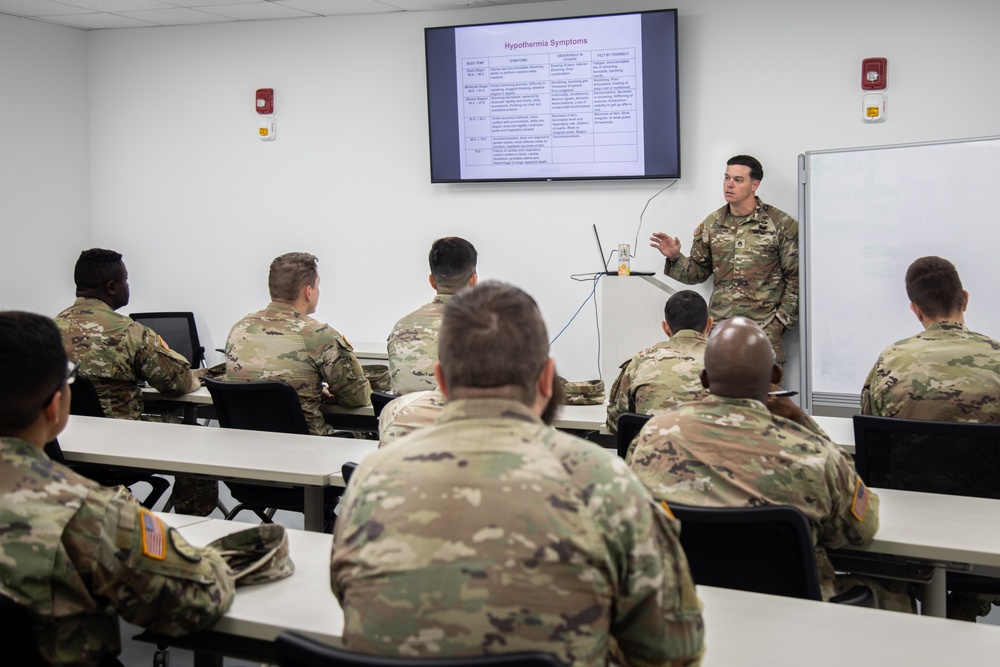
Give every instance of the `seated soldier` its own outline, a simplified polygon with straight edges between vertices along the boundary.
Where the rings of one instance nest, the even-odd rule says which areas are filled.
[[[144,381],[165,396],[188,394],[200,388],[199,371],[192,371],[189,361],[169,348],[160,336],[151,329],[116,311],[129,304],[130,296],[128,272],[120,253],[108,249],[94,248],[82,252],[75,266],[76,299],[73,305],[56,316],[55,321],[61,332],[64,346],[70,359],[80,363],[80,372],[92,381],[106,417],[139,420],[145,407],[139,383]],[[203,516],[210,514],[217,506],[218,490],[217,481],[180,476],[175,478],[172,496],[176,512]]]
[[[555,371],[544,323],[534,301],[526,293],[502,283],[486,282],[456,294],[444,310],[435,375],[447,402],[436,425],[424,427],[365,458],[352,476],[335,530],[331,570],[333,589],[345,610],[344,645],[351,650],[378,655],[452,657],[524,651],[550,652],[566,665],[602,666],[613,660],[622,664],[693,665],[701,661],[704,628],[699,602],[678,537],[678,527],[616,455],[547,425],[542,418],[553,399]]]
[[[929,256],[916,259],[906,271],[905,285],[911,309],[924,328],[922,332],[892,344],[883,351],[870,371],[862,391],[861,413],[870,415],[899,418],[1000,424],[1000,342],[969,330],[965,325],[964,315],[969,299],[954,264],[940,257]],[[948,618],[972,621],[991,612],[992,605],[1000,603],[1000,596],[953,591],[948,597]]]
[[[335,402],[348,408],[370,405],[371,388],[350,344],[335,328],[310,317],[317,309],[320,295],[317,257],[303,252],[291,252],[275,258],[271,263],[268,280],[271,301],[265,309],[248,315],[232,327],[226,345],[226,381],[283,380],[296,390],[311,433],[318,435],[332,435],[335,429],[324,421],[320,408],[321,401]]]
[[[700,380],[707,334],[714,322],[708,314],[708,305],[698,293],[690,290],[683,290],[672,295],[665,304],[662,328],[668,339],[638,353],[622,366],[622,371],[612,387],[607,413],[607,423],[610,433],[616,433],[618,418],[625,412],[653,415],[684,401],[705,397],[707,393]]]
[[[387,340],[388,359],[393,393],[400,394],[437,389],[437,384],[433,372],[433,366],[437,359],[437,337],[445,305],[455,292],[462,288],[476,283],[477,251],[471,243],[459,237],[446,237],[435,240],[428,256],[430,268],[429,283],[436,291],[436,295],[432,301],[400,319],[394,326]]]
[[[684,403],[652,417],[641,430],[628,453],[627,462],[657,499],[691,506],[748,507],[765,504],[792,505],[803,511],[813,527],[817,566],[824,600],[857,585],[858,580],[837,578],[825,550],[869,544],[878,528],[879,499],[858,476],[848,455],[833,443],[815,422],[788,398],[769,397],[770,388],[780,383],[783,374],[767,336],[760,326],[748,318],[736,317],[717,324],[706,346],[701,380],[710,393],[706,398]],[[904,611],[915,610],[906,586],[864,580],[874,590],[877,606]]]
[[[69,417],[70,390],[78,365],[68,361],[55,324],[44,316],[18,312],[2,312],[0,320],[0,402],[0,502],[0,593],[29,611],[41,656],[51,665],[84,665],[117,664],[113,659],[120,651],[118,614],[128,622],[171,636],[194,632],[213,624],[227,611],[234,597],[234,582],[225,562],[215,550],[193,548],[176,532],[123,491],[105,488],[46,457],[42,448],[62,431]]]

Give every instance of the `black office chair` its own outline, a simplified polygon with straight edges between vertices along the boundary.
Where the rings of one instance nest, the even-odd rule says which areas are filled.
[[[204,365],[204,359],[205,347],[201,347],[193,312],[148,312],[146,313],[131,313],[130,318],[150,328],[162,337],[169,347],[183,356],[191,363],[192,368],[198,368]]]
[[[308,426],[297,394],[291,386],[282,381],[226,382],[206,378],[204,382],[211,395],[220,427],[227,428],[286,433],[309,434]],[[253,511],[263,522],[272,523],[275,510],[279,509],[304,513],[304,498],[301,490],[231,482],[226,481],[227,486],[238,503],[225,518],[230,520],[243,510]],[[330,493],[339,494],[339,490]],[[327,499],[328,505],[332,497]]]
[[[103,486],[115,487],[119,485],[130,487],[140,482],[144,482],[150,486],[150,491],[140,503],[148,509],[152,509],[163,495],[170,489],[170,483],[167,479],[148,473],[118,469],[111,467],[72,463],[65,460],[57,439],[46,445],[45,451],[50,458],[97,482]],[[71,390],[70,414],[91,417],[105,417],[104,412],[92,381],[82,374],[78,373]]]
[[[624,459],[627,457],[628,451],[632,442],[645,424],[652,417],[649,415],[627,412],[620,415],[617,426],[617,447],[618,455]]]
[[[281,667],[559,667],[563,664],[550,654],[535,652],[526,652],[452,658],[410,658],[377,656],[355,653],[343,648],[331,646],[293,632],[285,631],[276,638],[275,645]]]
[[[347,462],[342,465],[342,476],[346,487],[349,482],[351,477],[358,466],[358,463],[354,462]]]
[[[696,507],[670,503],[670,509],[681,524],[680,537],[695,583],[705,585],[812,600],[822,600],[820,585],[810,524],[804,513],[793,506],[770,505],[761,507]],[[873,592],[866,587],[857,586],[833,598],[832,602],[857,606],[872,606]]]
[[[45,667],[49,664],[43,660],[38,648],[28,611],[6,596],[0,595],[0,644],[3,648],[4,663],[21,667]]]
[[[373,391],[371,394],[371,402],[376,420],[380,417],[382,411],[387,404],[398,397],[396,395],[384,392]]]
[[[864,481],[871,487],[960,496],[1000,499],[1000,425],[964,422],[946,422],[854,415],[856,469]],[[947,590],[1000,594],[1000,579],[965,573],[947,572]]]

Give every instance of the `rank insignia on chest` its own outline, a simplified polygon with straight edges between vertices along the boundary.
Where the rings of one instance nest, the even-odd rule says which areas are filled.
[[[745,245],[745,241],[741,239],[736,242],[736,247],[742,249]]]

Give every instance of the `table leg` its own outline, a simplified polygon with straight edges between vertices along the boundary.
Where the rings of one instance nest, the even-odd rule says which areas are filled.
[[[946,585],[946,569],[937,566],[930,581],[922,585],[921,614],[925,615],[939,617],[946,617],[946,600],[947,596]]]
[[[324,514],[324,488],[315,486],[306,486],[304,489],[304,529],[308,531],[323,532]]]

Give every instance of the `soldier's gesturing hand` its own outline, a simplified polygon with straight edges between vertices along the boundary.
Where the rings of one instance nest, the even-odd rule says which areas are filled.
[[[664,233],[656,232],[650,236],[650,246],[658,249],[660,253],[670,260],[676,260],[680,255],[681,243],[677,237],[672,237]]]

